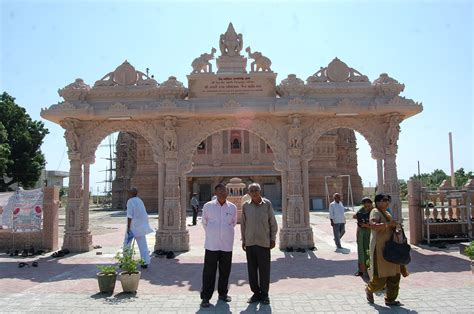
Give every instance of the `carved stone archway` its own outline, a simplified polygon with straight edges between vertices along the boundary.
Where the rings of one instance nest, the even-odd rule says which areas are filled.
[[[89,165],[94,162],[96,147],[106,135],[119,130],[140,134],[150,144],[158,170],[159,226],[156,236],[155,249],[180,251],[189,249],[189,236],[185,226],[186,205],[183,199],[186,175],[192,168],[192,156],[202,140],[219,130],[236,129],[247,130],[261,138],[273,149],[276,169],[281,172],[283,201],[282,227],[280,231],[280,249],[289,246],[306,248],[314,246],[313,234],[309,221],[308,161],[314,157],[314,147],[324,133],[335,128],[349,128],[362,134],[368,141],[377,164],[379,189],[391,194],[396,215],[400,218],[396,158],[400,122],[422,111],[422,105],[399,95],[405,86],[384,73],[372,82],[364,75],[336,58],[304,81],[291,73],[277,85],[276,74],[271,69],[271,59],[248,47],[242,55],[243,38],[230,23],[226,32],[219,37],[220,56],[216,57],[217,73],[212,73],[215,48],[209,49],[211,53],[203,53],[192,62],[187,88],[173,76],[161,83],[135,68],[126,61],[94,83],[92,87],[79,78],[58,91],[64,101],[41,111],[41,117],[59,124],[64,128],[71,168],[64,247],[74,251],[88,251],[91,244],[86,200],[89,183]],[[247,71],[247,59],[253,59],[251,68]]]
[[[92,245],[92,238],[90,234],[88,221],[89,215],[89,175],[90,165],[95,162],[95,153],[99,144],[106,136],[118,131],[133,132],[145,138],[153,149],[155,162],[159,162],[163,160],[163,142],[161,129],[158,124],[146,123],[139,124],[128,121],[83,121],[67,118],[59,122],[66,129],[65,136],[68,147],[68,155],[71,163],[70,172],[70,179],[68,195],[68,204],[66,210],[66,219],[64,241],[63,246],[73,251],[88,251]]]

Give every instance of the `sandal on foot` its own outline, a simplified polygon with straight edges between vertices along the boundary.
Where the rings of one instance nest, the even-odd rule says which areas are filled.
[[[401,306],[402,304],[401,305],[400,301],[386,301],[385,304],[387,306]]]
[[[365,289],[367,301],[372,304],[374,303],[374,298],[373,293],[369,291],[367,287]]]
[[[209,300],[203,299],[200,305],[202,308],[206,308],[210,307],[210,305]]]

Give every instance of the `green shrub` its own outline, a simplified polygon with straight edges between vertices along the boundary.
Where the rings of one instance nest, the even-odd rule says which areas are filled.
[[[117,266],[113,265],[98,265],[96,266],[102,274],[107,275],[116,273]]]
[[[471,241],[469,245],[470,246],[467,246],[464,250],[464,251],[468,257],[472,260],[474,260],[474,241]]]
[[[117,252],[117,253],[114,258],[118,261],[119,267],[124,271],[130,274],[139,272],[138,271],[138,266],[140,265],[144,265],[144,260],[140,258],[134,258],[134,249],[130,247],[129,248],[125,248],[124,247],[123,252]]]

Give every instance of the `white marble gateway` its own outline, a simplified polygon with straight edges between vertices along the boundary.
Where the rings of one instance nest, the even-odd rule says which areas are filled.
[[[220,56],[212,63],[218,50],[212,47],[192,61],[187,87],[172,76],[161,84],[126,61],[94,83],[92,87],[79,78],[58,91],[64,101],[41,111],[41,117],[59,124],[64,128],[70,162],[69,190],[64,241],[63,247],[75,251],[89,251],[92,243],[88,220],[89,169],[95,158],[95,152],[102,139],[112,132],[122,131],[140,135],[150,146],[153,161],[158,165],[158,183],[155,191],[158,196],[159,228],[156,234],[156,249],[189,250],[189,237],[186,227],[186,174],[193,170],[192,159],[199,145],[208,137],[226,130],[244,130],[264,140],[273,151],[274,169],[281,174],[283,219],[279,235],[279,247],[314,247],[313,233],[309,221],[309,187],[308,164],[319,153],[314,149],[317,142],[326,132],[340,128],[352,129],[362,134],[370,145],[373,157],[377,162],[379,189],[391,194],[395,215],[400,215],[400,202],[396,163],[400,122],[422,111],[422,105],[399,95],[406,87],[384,72],[372,82],[367,77],[337,58],[322,67],[304,81],[291,73],[277,85],[270,58],[244,44],[243,35],[235,31],[231,23],[227,31],[219,37]],[[218,157],[215,161],[216,168],[220,165]]]

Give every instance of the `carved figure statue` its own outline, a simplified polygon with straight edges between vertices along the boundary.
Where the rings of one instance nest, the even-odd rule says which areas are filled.
[[[165,146],[165,150],[168,151],[176,151],[177,149],[177,139],[175,131],[167,130],[165,130],[164,138]]]
[[[210,54],[206,53],[201,54],[200,57],[194,59],[191,65],[192,65],[193,70],[191,74],[194,74],[201,73],[202,70],[205,73],[211,73],[212,71],[212,65],[209,61],[213,59],[214,59],[214,55],[217,49],[213,48],[212,48]]]
[[[75,129],[75,124],[73,121],[67,120],[63,120],[59,122],[61,123],[60,124],[65,130],[65,134],[64,136],[71,152],[77,152],[79,149],[80,141]]]
[[[400,128],[399,124],[401,120],[398,115],[392,115],[389,121],[389,125],[386,136],[386,141],[389,146],[396,145],[399,137]]]
[[[291,149],[301,149],[302,147],[302,134],[300,126],[300,117],[297,115],[293,115],[292,117],[291,115],[292,124],[291,128],[290,128],[288,136],[289,140],[289,145]]]
[[[237,34],[234,29],[232,23],[229,23],[228,29],[225,34],[221,34],[219,44],[220,49],[223,56],[228,56],[232,57],[235,56],[239,56],[243,46],[243,41],[242,34]]]
[[[260,52],[256,51],[253,53],[251,52],[251,48],[247,47],[245,51],[248,53],[249,58],[254,59],[255,61],[251,63],[251,70],[252,72],[256,72],[260,70],[263,71],[271,71],[270,67],[272,63],[270,59],[262,55]]]
[[[103,77],[99,80],[95,82],[94,86],[112,86],[116,85],[116,84],[113,79],[114,73],[115,72],[109,72]]]

